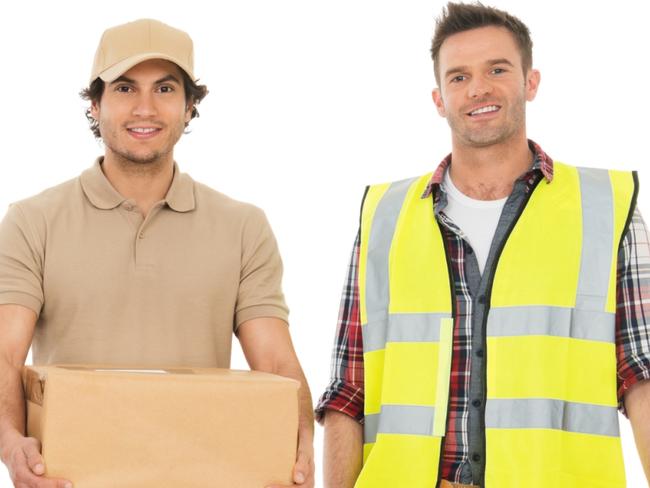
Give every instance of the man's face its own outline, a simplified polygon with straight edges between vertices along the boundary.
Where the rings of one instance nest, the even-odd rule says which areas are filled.
[[[91,105],[91,114],[99,123],[99,128],[106,148],[106,152],[129,161],[143,164],[155,162],[168,155],[173,154],[173,149],[183,132],[186,124],[191,118],[191,107],[186,106],[181,71],[175,64],[165,60],[153,59],[136,65],[114,81],[106,84],[100,103]]]
[[[540,78],[539,71],[530,69],[524,77],[520,52],[512,34],[504,27],[488,26],[455,34],[446,39],[441,46],[438,66],[441,85],[433,91],[433,98],[440,115],[446,118],[451,128],[453,143],[468,147],[484,147],[513,140],[520,136],[525,137],[525,102],[534,100]]]

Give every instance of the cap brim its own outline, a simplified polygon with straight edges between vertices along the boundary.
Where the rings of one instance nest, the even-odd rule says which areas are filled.
[[[145,53],[127,58],[115,64],[97,75],[91,79],[91,84],[96,78],[100,78],[105,82],[110,83],[122,75],[131,68],[144,61],[152,59],[160,59],[167,60],[174,63],[184,70],[193,81],[194,79],[193,73],[185,66],[176,59],[161,53]]]

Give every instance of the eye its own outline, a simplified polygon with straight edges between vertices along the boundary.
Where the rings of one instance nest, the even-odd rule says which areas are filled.
[[[457,83],[465,80],[466,79],[465,75],[457,75],[450,79],[450,83]]]
[[[132,91],[132,87],[131,87],[128,85],[117,85],[115,89],[116,92],[125,93]]]
[[[508,70],[498,67],[500,68],[494,68],[492,71],[492,73],[497,74],[501,74],[506,72]]]
[[[162,93],[170,93],[174,91],[174,89],[172,86],[168,85],[161,85],[158,90]]]

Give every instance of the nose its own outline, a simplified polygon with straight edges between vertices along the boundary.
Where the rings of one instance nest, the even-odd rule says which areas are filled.
[[[486,95],[489,95],[492,91],[492,87],[488,80],[482,77],[475,77],[470,80],[468,88],[468,96],[471,98],[480,98]]]
[[[157,114],[154,97],[152,93],[146,91],[142,91],[138,94],[133,110],[133,115],[141,117],[151,117]]]

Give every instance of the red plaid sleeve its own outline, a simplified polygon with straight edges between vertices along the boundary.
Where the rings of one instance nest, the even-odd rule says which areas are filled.
[[[626,415],[624,403],[624,393],[634,384],[640,381],[650,379],[650,244],[646,228],[638,207],[634,212],[629,228],[624,238],[618,257],[617,282],[616,338],[619,410]]]
[[[322,422],[323,415],[326,409],[336,410],[351,416],[363,424],[364,396],[364,375],[362,334],[359,309],[358,272],[358,266],[360,243],[359,234],[357,234],[343,290],[336,333],[331,362],[331,379],[325,391],[320,398],[315,410],[315,417],[318,422]]]

